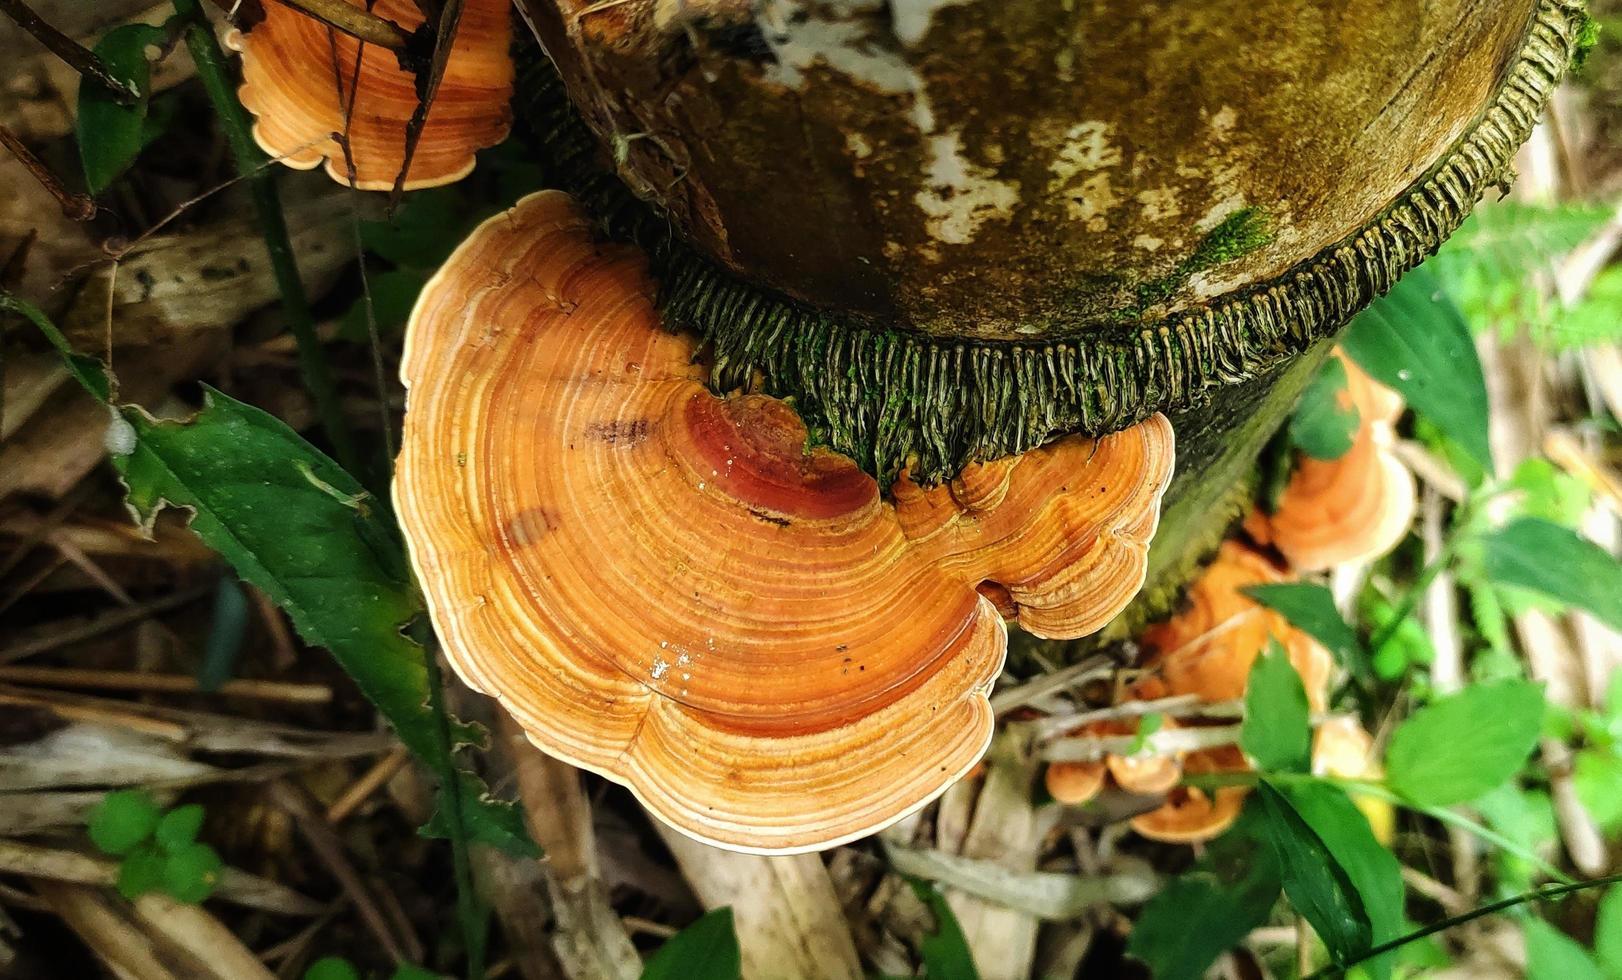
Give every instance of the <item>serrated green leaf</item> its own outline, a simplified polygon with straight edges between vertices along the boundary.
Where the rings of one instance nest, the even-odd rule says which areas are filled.
[[[1250,586],[1241,590],[1250,598],[1280,613],[1295,627],[1305,632],[1331,652],[1342,667],[1364,682],[1373,681],[1368,657],[1354,631],[1344,620],[1336,607],[1334,597],[1328,588],[1314,583],[1295,582]]]
[[[1245,691],[1245,709],[1239,744],[1263,771],[1304,773],[1310,769],[1312,735],[1310,730],[1308,701],[1303,683],[1282,647],[1275,641],[1270,641],[1268,647],[1252,664]]]
[[[1581,945],[1542,919],[1528,918],[1523,925],[1526,947],[1526,980],[1608,980]]]
[[[1360,420],[1360,414],[1355,404],[1350,402],[1345,364],[1338,358],[1330,357],[1305,389],[1290,420],[1288,430],[1291,443],[1307,456],[1321,460],[1333,460],[1344,456],[1352,447]]]
[[[1369,923],[1372,944],[1380,944],[1396,938],[1404,932],[1404,891],[1400,866],[1394,855],[1376,839],[1364,815],[1341,789],[1324,783],[1305,782],[1282,785],[1277,788],[1304,823],[1315,833],[1338,864],[1357,893]],[[1388,954],[1366,962],[1362,967],[1376,980],[1384,980],[1390,975],[1395,956]]]
[[[133,84],[141,96],[129,104],[122,104],[101,86],[90,82],[80,86],[76,120],[76,136],[88,190],[93,195],[100,194],[136,159],[144,145],[149,101],[150,65],[146,56],[146,48],[164,43],[166,36],[162,28],[144,24],[132,24],[113,28],[94,46],[93,51],[114,77]]]
[[[327,648],[390,722],[406,746],[438,770],[449,767],[437,731],[440,722],[430,707],[425,650],[401,631],[423,614],[422,604],[409,579],[398,534],[379,504],[351,476],[275,417],[206,387],[203,409],[190,421],[155,421],[137,408],[120,408],[118,418],[127,431],[109,440],[128,451],[113,460],[128,485],[128,505],[145,526],[167,505],[191,510],[191,527],[245,579],[283,607],[305,641]],[[470,838],[505,842],[526,854],[536,854],[508,807],[491,804],[482,785],[468,773],[477,791],[459,792],[460,812]],[[477,739],[477,730],[456,725],[452,738],[465,742]]]
[[[1622,565],[1613,555],[1567,528],[1539,518],[1523,517],[1482,536],[1482,568],[1492,583],[1527,589],[1559,602],[1585,610],[1616,629],[1622,629]]]
[[[126,899],[133,900],[141,895],[162,889],[166,860],[162,852],[152,845],[144,845],[126,855],[120,864],[116,885],[117,891]]]
[[[1542,205],[1508,200],[1481,204],[1425,267],[1430,270],[1476,331],[1527,328],[1542,347],[1557,349],[1572,345],[1580,328],[1568,328],[1557,300],[1545,296],[1547,277],[1559,261],[1598,231],[1611,219],[1612,208],[1606,204],[1585,202]],[[1614,323],[1605,326],[1614,333]]]
[[[930,909],[935,921],[935,929],[920,940],[919,953],[924,965],[926,976],[932,980],[979,980],[980,976],[960,925],[942,893],[934,887],[924,882],[913,880],[911,884],[913,891]]]
[[[734,928],[732,908],[723,907],[711,911],[667,941],[646,964],[641,976],[642,980],[691,980],[697,978],[720,980],[737,980],[741,975],[741,955]]]
[[[1265,780],[1257,785],[1256,799],[1268,823],[1267,837],[1275,850],[1284,890],[1292,906],[1311,924],[1337,963],[1354,957],[1371,947],[1372,927],[1360,893],[1327,845],[1296,811],[1290,800]]]
[[[205,815],[204,808],[198,804],[190,804],[170,810],[159,820],[153,834],[154,840],[161,849],[170,852],[177,851],[194,843],[201,828]]]
[[[1411,716],[1393,734],[1386,755],[1387,785],[1417,805],[1442,806],[1473,800],[1512,777],[1526,760],[1538,738],[1545,703],[1540,686],[1521,680],[1507,680],[1475,685],[1434,702]]]
[[[1421,266],[1399,281],[1391,292],[1354,318],[1340,339],[1341,349],[1373,378],[1402,394],[1409,406],[1426,417],[1490,472],[1493,467],[1487,431],[1488,404],[1483,374],[1471,335],[1462,317],[1430,273]]]
[[[1130,935],[1127,954],[1147,964],[1156,980],[1199,980],[1222,953],[1240,943],[1252,930],[1266,922],[1281,893],[1281,881],[1272,846],[1264,839],[1265,825],[1255,808],[1247,808],[1233,828],[1211,844],[1195,869],[1170,881],[1141,911]]]
[[[107,854],[116,855],[128,854],[151,837],[159,823],[161,811],[153,797],[144,788],[110,792],[90,813],[87,826],[89,836],[98,849]]]
[[[201,902],[211,895],[218,883],[223,867],[223,861],[211,846],[199,843],[191,843],[168,852],[163,859],[162,889],[177,901],[194,904]]]
[[[529,835],[525,825],[523,812],[516,804],[491,797],[487,786],[478,776],[466,770],[458,770],[459,792],[465,827],[470,840],[491,846],[509,854],[539,856],[539,851]],[[444,814],[443,799],[422,829],[423,835],[431,837],[451,837],[452,829]]]

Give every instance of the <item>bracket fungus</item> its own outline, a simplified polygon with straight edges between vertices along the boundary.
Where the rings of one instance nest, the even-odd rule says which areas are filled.
[[[238,93],[243,104],[255,117],[253,136],[265,153],[296,169],[312,169],[323,164],[332,179],[347,184],[349,161],[334,134],[347,134],[358,189],[390,190],[405,163],[407,128],[418,107],[417,75],[402,68],[393,52],[376,45],[367,45],[281,2],[263,3],[263,19],[244,32],[233,30],[225,40],[242,55],[244,81]],[[514,68],[510,54],[512,13],[509,0],[465,0],[453,45],[402,185],[407,191],[459,181],[474,168],[476,151],[500,143],[510,131]],[[423,13],[412,0],[348,0],[412,32],[424,23]]]
[[[922,806],[974,765],[989,743],[993,721],[986,694],[1004,659],[1007,632],[996,607],[978,588],[1009,596],[1017,615],[1063,636],[1094,627],[1121,610],[1143,583],[1147,543],[1172,464],[1172,429],[1160,416],[1096,441],[1078,438],[1028,458],[973,471],[953,488],[896,487],[894,505],[854,462],[812,442],[789,404],[760,394],[712,395],[691,338],[662,330],[640,253],[594,242],[587,218],[562,192],[540,192],[479,226],[425,288],[411,317],[402,369],[409,402],[394,495],[414,563],[450,663],[471,686],[497,698],[544,751],[628,785],[653,813],[691,836],[734,849],[774,853],[821,848],[871,832]]]
[[[1258,551],[1231,539],[1223,543],[1216,557],[1187,591],[1187,607],[1172,618],[1145,631],[1141,641],[1151,652],[1150,666],[1157,671],[1168,695],[1194,694],[1209,702],[1242,699],[1252,664],[1271,640],[1278,640],[1302,680],[1312,710],[1325,709],[1334,662],[1329,652],[1279,613],[1256,602],[1241,591],[1244,587],[1288,581],[1290,577]]]
[[[1254,511],[1245,528],[1258,543],[1274,545],[1296,571],[1321,571],[1341,563],[1372,560],[1394,549],[1413,521],[1418,495],[1412,474],[1393,451],[1395,422],[1405,408],[1401,396],[1372,379],[1338,349],[1334,355],[1344,364],[1348,384],[1343,393],[1345,404],[1358,410],[1359,420],[1350,449],[1337,459],[1321,460],[1303,455],[1295,465],[1273,512]]]

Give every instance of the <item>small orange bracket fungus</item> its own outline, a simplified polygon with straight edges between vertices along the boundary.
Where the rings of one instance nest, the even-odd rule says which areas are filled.
[[[1131,795],[1151,796],[1166,793],[1176,786],[1182,774],[1180,762],[1175,756],[1141,752],[1134,755],[1108,754],[1098,761],[1056,761],[1049,764],[1044,776],[1047,789],[1057,802],[1072,805],[1086,803],[1099,793],[1108,781]],[[1131,736],[1137,727],[1135,723],[1121,720],[1095,722],[1075,730],[1071,735],[1112,736]],[[1176,727],[1176,721],[1162,720],[1163,727]]]
[[[1370,560],[1389,552],[1402,538],[1412,522],[1416,505],[1416,488],[1412,474],[1393,452],[1393,425],[1405,407],[1400,396],[1372,379],[1338,349],[1334,354],[1345,366],[1348,382],[1342,400],[1359,411],[1360,420],[1350,449],[1338,459],[1321,460],[1303,456],[1299,459],[1273,514],[1253,513],[1246,527],[1259,543],[1274,545],[1297,571],[1320,571],[1341,563]]]
[[[1331,655],[1311,637],[1291,625],[1281,614],[1260,605],[1240,590],[1248,586],[1282,582],[1289,579],[1262,554],[1235,540],[1224,541],[1216,558],[1187,591],[1188,607],[1170,620],[1146,629],[1141,642],[1153,651],[1151,665],[1158,668],[1168,694],[1197,695],[1208,702],[1243,698],[1251,666],[1273,638],[1283,646],[1290,662],[1300,674],[1313,711],[1325,709],[1334,664]]]
[[[800,419],[785,402],[752,393],[720,399],[708,390],[693,340],[661,329],[644,263],[637,251],[594,243],[586,218],[563,193],[540,192],[481,225],[425,288],[411,319],[401,373],[410,395],[394,498],[447,658],[469,685],[498,698],[544,751],[628,785],[655,815],[694,837],[738,850],[778,853],[822,848],[872,832],[923,805],[974,765],[988,745],[994,722],[986,695],[1007,649],[1003,619],[976,587],[989,578],[1010,595],[1072,623],[1098,623],[1119,612],[1143,583],[1146,540],[1171,469],[1171,430],[1161,417],[1096,441],[1078,440],[1068,482],[1047,477],[1047,456],[1009,466],[998,502],[918,534],[851,460],[810,443]],[[1077,584],[1061,565],[1078,562],[1100,571],[1101,583]],[[899,498],[930,496],[901,486]]]
[[[1244,786],[1224,786],[1208,790],[1192,786],[1179,786],[1171,790],[1166,803],[1157,809],[1132,818],[1129,825],[1140,835],[1166,843],[1196,843],[1214,838],[1229,828],[1238,817],[1249,789]],[[1184,760],[1184,771],[1190,775],[1210,775],[1250,771],[1250,767],[1237,747],[1224,746],[1191,753]]]
[[[407,126],[418,106],[415,75],[401,68],[394,53],[376,45],[366,45],[281,2],[263,3],[263,19],[245,32],[231,31],[226,42],[242,53],[244,82],[239,91],[241,102],[255,116],[254,137],[267,154],[296,169],[311,169],[325,162],[327,173],[341,183],[348,183],[346,155],[333,134],[347,133],[358,189],[390,190],[405,160]],[[512,13],[509,0],[466,0],[453,46],[402,186],[408,190],[443,185],[463,178],[474,168],[476,151],[503,141],[510,129],[514,69],[510,54]],[[423,24],[423,15],[412,0],[348,0],[411,31]]]

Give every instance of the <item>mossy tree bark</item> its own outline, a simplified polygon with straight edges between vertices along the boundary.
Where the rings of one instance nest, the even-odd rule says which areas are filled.
[[[794,399],[814,433],[886,481],[903,464],[926,479],[947,478],[966,462],[1019,452],[1069,432],[1109,432],[1160,410],[1173,414],[1180,464],[1152,561],[1150,595],[1168,595],[1241,508],[1241,485],[1337,329],[1441,243],[1488,188],[1507,179],[1509,161],[1587,31],[1577,0],[1208,0],[1011,3],[1004,0],[519,0],[569,96],[561,99],[551,65],[532,65],[520,85],[532,124],[563,177],[604,218],[610,233],[642,242],[661,277],[666,318],[710,341],[718,388],[753,384]]]

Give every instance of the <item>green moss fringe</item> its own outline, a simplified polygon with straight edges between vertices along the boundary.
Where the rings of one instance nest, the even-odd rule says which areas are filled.
[[[947,479],[968,462],[1022,452],[1065,434],[1114,432],[1157,411],[1198,404],[1207,388],[1245,380],[1331,334],[1428,256],[1459,226],[1489,187],[1503,183],[1515,149],[1528,137],[1552,90],[1580,47],[1587,16],[1579,0],[1542,0],[1519,57],[1491,105],[1457,146],[1369,226],[1276,279],[1117,339],[1090,335],[1044,342],[949,342],[824,313],[741,281],[677,239],[667,220],[630,194],[601,162],[599,145],[567,101],[552,65],[534,51],[520,59],[519,110],[561,186],[583,200],[613,238],[634,241],[646,249],[661,283],[661,306],[668,325],[697,332],[711,345],[714,386],[719,392],[745,386],[758,371],[770,393],[794,399],[813,434],[886,483],[906,463],[923,480]]]

